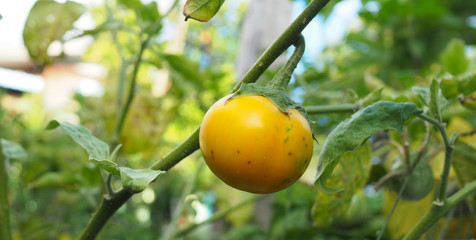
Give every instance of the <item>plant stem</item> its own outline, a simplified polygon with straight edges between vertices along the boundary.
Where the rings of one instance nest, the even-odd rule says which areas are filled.
[[[445,147],[445,154],[444,167],[443,171],[441,175],[440,187],[437,198],[433,204],[444,204],[446,197],[446,193],[451,165],[452,157],[454,148],[448,136],[444,123],[441,123],[434,119],[424,114],[420,114],[418,117],[430,123],[436,127],[440,131]]]
[[[0,145],[0,223],[0,239],[10,240],[12,239],[11,235],[10,224],[9,206],[8,199],[8,179],[7,175],[6,166],[7,159],[4,157],[1,144]]]
[[[292,55],[282,68],[278,72],[271,81],[267,84],[266,88],[281,90],[285,90],[291,78],[293,73],[297,66],[297,65],[302,57],[305,50],[305,42],[304,38],[302,34],[300,34],[297,40],[292,44],[296,47]]]
[[[142,61],[142,57],[144,52],[147,47],[151,35],[148,35],[148,36],[145,41],[142,42],[141,45],[138,55],[134,64],[134,66],[132,76],[130,82],[129,91],[127,97],[126,102],[121,111],[117,119],[118,119],[115,129],[114,133],[116,138],[119,139],[121,134],[125,119],[132,103],[133,99],[135,95],[136,88],[136,84],[137,76],[140,65]]]
[[[254,202],[260,198],[261,198],[267,195],[255,195],[249,198],[250,199],[245,200],[238,204],[223,210],[217,212],[211,217],[199,223],[193,223],[178,231],[173,235],[174,238],[178,238],[187,234],[199,227],[205,224],[213,222],[223,218],[232,212],[235,211],[248,204]]]
[[[381,188],[384,184],[391,180],[395,178],[403,177],[409,174],[407,170],[400,170],[402,171],[391,172],[382,177],[374,186],[374,189],[377,190]]]
[[[199,134],[200,128],[197,128],[189,137],[172,151],[170,152],[162,159],[153,164],[150,168],[156,170],[161,170],[166,171],[171,168],[183,159],[191,154],[200,148],[199,143]]]
[[[447,232],[452,219],[454,219],[453,218],[456,208],[452,208],[448,213],[446,216],[446,220],[444,225],[437,239],[438,240],[444,240],[444,238]]]
[[[248,72],[242,80],[232,91],[236,91],[243,82],[248,83],[255,82],[259,77],[279,55],[287,49],[296,39],[296,38],[315,16],[330,0],[313,0],[300,15],[296,19],[265,52]],[[133,194],[123,189],[110,198],[103,198],[97,210],[93,215],[88,225],[83,232],[80,239],[94,239],[107,221]],[[199,148],[199,128],[197,128],[185,141],[162,159],[151,166],[151,169],[166,171]],[[117,125],[115,130],[120,134],[123,124],[131,103],[134,96],[135,85],[138,69],[142,59],[142,55],[152,34],[151,33],[141,45],[141,49],[135,63],[128,96],[126,103],[122,111]],[[161,26],[159,20],[152,29],[153,30]],[[179,1],[176,0],[174,4]]]
[[[396,199],[388,216],[378,236],[377,240],[380,240],[383,236],[389,222],[400,200],[408,182],[409,178],[405,178],[405,179],[400,189]]]
[[[418,117],[432,124],[440,131],[445,147],[445,153],[444,168],[442,174],[441,173],[440,187],[437,198],[433,203],[432,207],[419,221],[404,238],[405,240],[412,239],[418,239],[451,208],[461,201],[475,190],[476,190],[476,180],[471,182],[447,199],[446,193],[453,152],[454,148],[448,136],[445,126],[445,124],[424,114],[420,114]]]
[[[117,122],[114,133],[115,133],[115,138],[119,139],[121,134],[122,129],[125,121],[125,119],[129,110],[135,95],[137,75],[141,64],[144,52],[147,48],[151,39],[162,26],[162,19],[169,14],[179,1],[175,0],[171,8],[167,11],[165,15],[160,18],[152,25],[147,34],[147,37],[141,43],[138,55],[134,63],[133,70],[130,82],[129,91],[127,97],[126,102],[117,118]],[[118,100],[118,104],[122,104],[122,94],[120,91],[120,95]],[[122,71],[120,76],[125,75],[125,72],[125,68],[124,64],[121,69],[124,73]],[[119,86],[119,90],[122,91],[123,86]]]
[[[326,105],[306,106],[304,107],[307,113],[310,114],[317,114],[334,113],[355,112],[360,108],[356,105],[352,104],[340,104],[336,105]]]
[[[454,207],[472,193],[476,190],[476,180],[469,183],[464,187],[454,194],[448,198],[447,198],[445,202],[442,206],[438,205],[433,205],[432,207],[407,234],[402,240],[416,240],[420,238],[428,229],[442,217],[446,214],[447,211]]]
[[[91,219],[87,226],[84,230],[80,237],[80,240],[89,240],[94,239],[111,216],[130,198],[133,194],[123,189],[119,191],[111,198],[107,196],[103,196],[103,197],[98,207],[97,211],[93,214]]]
[[[240,82],[234,87],[232,93],[238,90],[242,83],[250,83],[255,82],[274,61],[290,46],[294,43],[303,30],[309,23],[326,5],[330,0],[312,0],[299,16],[294,20],[291,24],[267,49],[263,54],[246,74]]]

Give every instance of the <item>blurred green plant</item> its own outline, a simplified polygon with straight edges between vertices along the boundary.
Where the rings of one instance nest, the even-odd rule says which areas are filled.
[[[51,113],[39,106],[39,96],[25,94],[12,102],[5,102],[9,95],[3,93],[0,117],[1,137],[18,143],[29,152],[24,159],[11,159],[5,171],[8,175],[8,195],[12,234],[15,239],[72,239],[78,237],[96,206],[112,203],[118,216],[109,220],[116,230],[102,232],[101,238],[123,239],[133,236],[138,239],[151,239],[164,234],[166,227],[188,239],[350,239],[401,238],[416,239],[426,231],[426,239],[449,236],[474,237],[474,175],[471,169],[474,162],[476,120],[473,105],[476,86],[476,66],[474,26],[470,20],[476,7],[472,1],[425,0],[421,1],[362,1],[359,18],[341,41],[326,47],[318,58],[303,64],[305,69],[287,88],[291,96],[304,104],[312,119],[318,122],[318,140],[325,142],[314,151],[327,160],[318,161],[315,156],[309,172],[319,164],[328,184],[344,188],[344,192],[331,195],[318,191],[309,177],[287,189],[272,195],[270,223],[263,228],[252,216],[254,204],[249,204],[234,213],[227,212],[247,201],[248,195],[230,189],[216,180],[207,168],[198,173],[200,156],[191,154],[193,160],[174,165],[196,149],[196,128],[208,106],[227,93],[233,84],[232,67],[236,55],[239,18],[229,21],[225,4],[208,25],[190,22],[183,54],[169,52],[170,42],[163,40],[164,22],[181,16],[181,10],[159,11],[155,1],[146,4],[138,0],[108,1],[91,9],[70,1],[62,3],[44,0],[37,2],[31,11],[24,29],[24,41],[30,54],[40,68],[59,62],[68,57],[64,52],[54,57],[48,54],[48,47],[55,42],[64,43],[85,36],[92,36],[94,40],[83,60],[103,64],[109,74],[101,81],[106,87],[105,97],[92,99],[76,94],[73,101],[81,106],[75,113],[91,135],[68,134],[81,138],[80,142],[102,146],[95,161],[107,171],[97,167],[69,136],[58,131],[44,132],[44,128],[51,119]],[[396,176],[411,180],[414,167],[411,160],[415,157],[432,167],[436,187],[420,201],[406,201],[402,196],[404,188],[392,189],[388,183]],[[294,35],[304,28],[299,19],[274,43],[243,80],[252,82],[266,70],[268,65],[292,43]],[[379,105],[406,106],[411,102],[413,111],[391,114],[397,126],[390,127]],[[98,25],[92,30],[75,29],[74,22],[85,12],[91,13]],[[391,171],[391,160],[401,158],[410,175],[399,175]],[[181,201],[182,189],[195,173],[191,202]],[[321,14],[326,21],[341,1],[331,1]],[[103,210],[100,224],[91,223],[97,233],[110,215]],[[139,174],[139,182],[135,181],[136,170],[154,166],[146,175]],[[159,173],[173,167],[154,184],[148,185]],[[212,220],[222,227],[222,232],[208,227]],[[449,229],[459,220],[466,222],[461,229]],[[164,81],[162,92],[157,93],[158,78]],[[200,220],[198,211],[206,212],[209,220]],[[108,152],[120,144],[124,145],[115,154]],[[115,191],[123,186],[137,193],[126,191]],[[97,139],[108,139],[107,143],[94,141],[92,136]],[[179,215],[171,214],[174,210],[183,209]],[[244,16],[242,7],[237,10],[240,17]],[[396,127],[399,131],[379,131]],[[224,31],[224,26],[236,28]],[[357,149],[358,154],[346,150]],[[373,190],[377,185],[384,190]]]

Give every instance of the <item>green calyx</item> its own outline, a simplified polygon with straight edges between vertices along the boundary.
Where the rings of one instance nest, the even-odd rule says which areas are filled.
[[[315,128],[316,122],[311,120],[309,116],[302,105],[294,101],[288,96],[284,90],[280,89],[275,89],[262,86],[255,83],[245,83],[247,84],[242,84],[240,88],[229,98],[231,99],[236,98],[241,96],[252,95],[260,95],[265,97],[271,100],[283,113],[288,114],[288,109],[296,109],[305,117],[308,122],[313,134],[313,138],[316,134]]]
[[[293,72],[303,55],[305,48],[305,43],[304,38],[301,33],[294,42],[295,49],[292,55],[283,67],[278,72],[271,81],[266,84],[266,86],[262,86],[255,83],[243,83],[240,87],[229,99],[247,95],[260,95],[266,97],[272,101],[283,113],[288,114],[288,109],[296,109],[305,117],[308,122],[314,136],[316,133],[315,121],[311,120],[309,116],[302,105],[294,101],[286,94],[285,90],[292,76]]]

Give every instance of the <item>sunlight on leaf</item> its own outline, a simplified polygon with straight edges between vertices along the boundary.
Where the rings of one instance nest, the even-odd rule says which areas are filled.
[[[54,1],[37,1],[30,11],[30,12],[24,26],[23,35],[24,42],[29,54],[38,64],[43,66],[53,63],[52,57],[48,55],[47,51],[50,44],[56,41],[62,41],[63,35],[69,30],[73,29],[73,23],[85,12],[86,8],[82,5],[76,2],[68,1],[61,3]]]
[[[138,193],[142,191],[153,181],[162,174],[166,172],[161,170],[143,169],[133,169],[125,167],[120,167],[120,174],[123,187],[133,193]]]
[[[186,19],[191,18],[202,22],[206,22],[210,20],[218,11],[224,2],[224,0],[188,0],[184,7],[183,15],[184,14],[186,18]]]
[[[53,120],[48,125],[46,129],[53,129],[60,126],[63,131],[72,137],[74,141],[81,145],[89,154],[89,159],[95,163],[99,167],[114,175],[120,176],[120,173],[117,164],[111,161],[110,153],[110,149],[108,144],[92,135],[90,131],[86,128],[80,125],[76,125],[66,122],[60,122]]]
[[[465,42],[460,39],[452,39],[448,44],[441,54],[440,59],[441,62],[448,72],[454,75],[460,74],[466,71],[468,64],[468,60],[465,55]]]

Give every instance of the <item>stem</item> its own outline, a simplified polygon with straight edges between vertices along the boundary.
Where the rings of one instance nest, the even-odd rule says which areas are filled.
[[[384,184],[391,180],[395,178],[397,178],[405,176],[409,174],[408,171],[404,170],[401,171],[391,172],[382,177],[374,186],[374,189],[377,190],[381,188]]]
[[[156,170],[161,170],[166,171],[171,168],[183,159],[194,152],[200,148],[199,143],[199,136],[200,128],[197,128],[189,137],[172,151],[170,152],[162,159],[153,164],[150,168]]]
[[[172,237],[177,238],[187,234],[201,226],[206,224],[209,223],[216,221],[225,217],[232,212],[237,210],[246,205],[252,202],[254,202],[260,198],[261,198],[267,195],[254,195],[248,199],[243,201],[240,203],[224,210],[219,211],[215,213],[212,217],[199,223],[193,223],[178,231]]]
[[[388,216],[378,236],[377,240],[380,240],[383,236],[388,224],[390,221],[391,217],[393,214],[398,204],[399,200],[400,200],[404,190],[405,190],[409,178],[405,178],[401,188],[400,189],[396,199]]]
[[[446,217],[446,220],[444,225],[437,239],[438,240],[444,240],[444,238],[446,234],[452,219],[454,219],[453,218],[456,208],[454,208],[450,210]]]
[[[121,110],[121,109],[123,102],[123,96],[126,74],[128,63],[125,59],[123,55],[122,47],[119,44],[116,33],[114,33],[114,38],[118,45],[118,49],[121,60],[121,66],[119,75],[118,94],[117,105],[116,126],[116,130],[115,128],[112,144],[113,146],[118,144],[117,143],[119,142],[120,134],[120,129],[123,127],[118,125],[121,122],[122,114],[125,110]]]
[[[404,153],[403,158],[404,156],[404,161],[408,171],[410,172],[414,171],[413,170],[410,165],[410,153],[409,144],[406,137],[405,133],[403,133],[402,132],[401,137]]]
[[[444,123],[441,123],[434,119],[424,114],[420,114],[418,117],[430,123],[436,127],[440,132],[442,136],[445,147],[445,154],[444,167],[443,171],[441,175],[440,187],[437,198],[433,204],[445,204],[447,187],[451,165],[452,156],[453,154],[454,148],[452,144],[449,139]]]
[[[296,47],[292,55],[286,63],[278,72],[274,77],[267,85],[266,87],[271,89],[284,90],[287,86],[297,65],[302,57],[305,50],[305,42],[304,38],[301,33],[296,41],[293,45]]]
[[[107,190],[107,194],[110,196],[112,196],[116,193],[115,192],[112,186],[112,174],[108,173],[107,172],[106,182],[105,182]]]
[[[126,102],[119,114],[117,119],[118,119],[115,130],[114,132],[117,139],[120,137],[124,123],[126,117],[133,99],[135,95],[136,81],[139,68],[142,61],[142,57],[145,50],[148,44],[151,35],[148,35],[147,39],[141,43],[141,46],[136,60],[134,64],[134,67],[132,75],[130,82],[129,91],[127,97]]]
[[[416,159],[412,165],[411,169],[415,169],[415,168],[420,160],[423,156],[427,147],[429,142],[430,132],[430,127],[428,122],[425,122],[425,129],[426,129],[425,133],[425,137],[419,148]]]
[[[313,0],[299,16],[295,20],[265,52],[237,85],[233,90],[233,92],[237,90],[242,83],[248,83],[255,82],[259,77],[279,55],[287,49],[296,39],[296,38],[315,16],[330,0]],[[123,189],[115,194],[112,198],[103,198],[98,208],[97,212],[93,214],[92,218],[83,232],[80,239],[94,239],[107,221],[133,194]],[[166,171],[199,148],[199,127],[180,145],[158,162],[154,163],[150,168],[156,170],[160,169]],[[141,49],[135,64],[128,96],[127,101],[124,107],[115,130],[120,133],[123,126],[125,117],[130,107],[134,94],[135,83],[138,70],[142,57],[143,52],[147,46],[149,40],[151,36],[151,33],[146,40],[141,45]],[[160,28],[160,19],[151,30]],[[176,0],[174,4],[179,1]]]
[[[305,111],[309,114],[316,114],[335,113],[351,112],[355,112],[360,108],[356,105],[352,104],[339,104],[337,105],[325,105],[307,106],[305,107]]]
[[[476,180],[474,180],[469,183],[464,187],[450,197],[446,199],[445,204],[441,205],[443,206],[437,205],[433,205],[432,207],[407,234],[402,240],[416,240],[420,238],[428,229],[442,217],[446,214],[447,211],[454,207],[472,193],[476,190]]]
[[[123,97],[124,87],[126,76],[126,71],[128,66],[128,62],[126,61],[124,52],[121,44],[118,37],[118,29],[111,31],[111,36],[117,47],[117,49],[120,59],[120,65],[121,63],[119,74],[119,79],[117,95],[118,95],[117,99],[116,126],[118,125],[121,117],[121,110],[123,102]],[[113,12],[107,1],[105,1],[105,5],[108,15],[108,20],[112,20],[114,16]],[[119,141],[119,135],[118,137],[119,132],[115,131],[113,137],[111,146],[116,146]],[[117,126],[114,130],[118,130]]]
[[[232,93],[238,90],[242,83],[250,83],[255,82],[274,61],[277,58],[290,46],[295,42],[298,36],[309,23],[330,0],[312,0],[299,16],[294,20],[291,24],[267,49],[263,54],[246,74],[240,82],[233,88]]]
[[[6,168],[7,159],[4,157],[1,144],[0,142],[0,223],[0,239],[10,240],[12,239],[11,235],[10,224],[9,206],[8,199],[8,180]]]
[[[121,134],[122,129],[128,112],[132,103],[133,99],[135,95],[137,75],[139,70],[140,64],[142,63],[142,59],[144,51],[146,50],[151,39],[160,28],[162,25],[162,21],[172,10],[176,6],[179,1],[175,0],[171,8],[167,11],[165,15],[158,19],[151,27],[147,35],[146,39],[142,41],[139,52],[133,67],[133,71],[130,82],[129,91],[127,97],[126,102],[119,114],[118,114],[116,127],[114,132],[117,139],[119,139]],[[122,104],[122,94],[121,91],[119,97],[118,104]],[[123,86],[119,86],[119,90],[122,91]],[[122,68],[121,71],[125,71],[125,68]]]
[[[87,240],[94,239],[111,216],[130,198],[133,194],[123,189],[119,191],[111,198],[107,196],[103,196],[103,197],[98,207],[98,210],[93,214],[91,219],[87,226],[84,230],[80,237],[80,240]]]
[[[450,140],[446,131],[445,124],[424,114],[420,114],[418,117],[432,124],[440,131],[445,147],[445,153],[444,168],[441,176],[440,187],[437,198],[433,203],[432,207],[419,221],[404,238],[404,240],[413,239],[418,239],[450,209],[465,198],[475,190],[476,190],[476,180],[472,181],[449,198],[447,198],[446,194],[451,163],[454,148]]]

